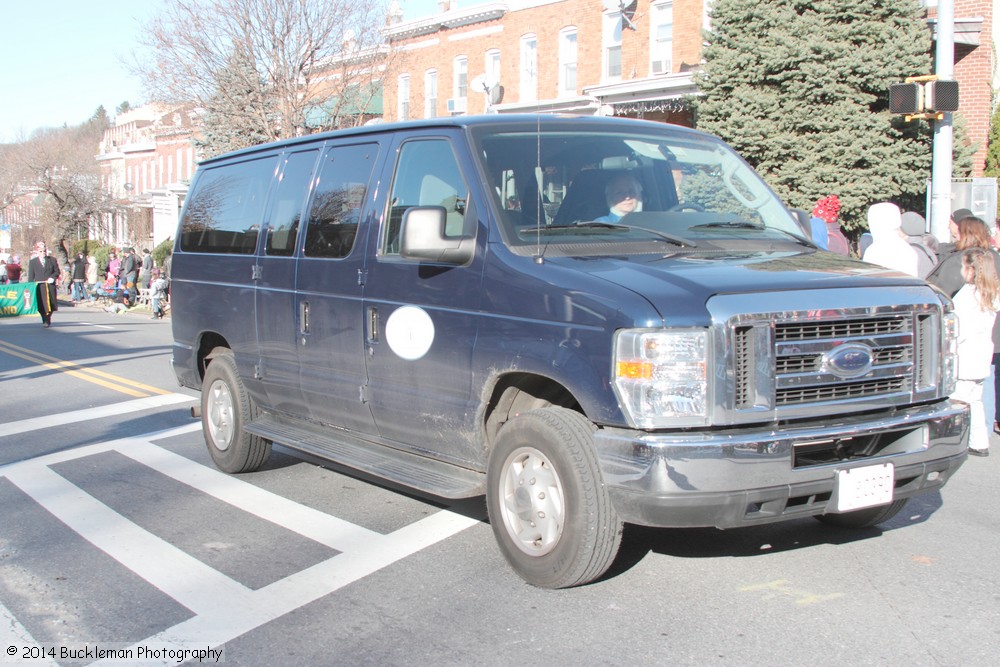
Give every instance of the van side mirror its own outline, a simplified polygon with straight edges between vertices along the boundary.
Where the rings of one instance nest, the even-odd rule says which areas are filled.
[[[403,215],[400,234],[401,239],[400,256],[406,259],[423,260],[458,265],[466,264],[473,258],[475,247],[475,239],[462,236],[445,236],[447,213],[445,207],[435,206],[410,207]]]

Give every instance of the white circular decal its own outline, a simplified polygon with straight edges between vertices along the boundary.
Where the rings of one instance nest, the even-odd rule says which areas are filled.
[[[390,348],[400,357],[407,360],[417,360],[424,356],[431,346],[434,338],[434,325],[430,317],[423,309],[412,306],[404,306],[395,310],[388,318],[385,328],[385,337]]]

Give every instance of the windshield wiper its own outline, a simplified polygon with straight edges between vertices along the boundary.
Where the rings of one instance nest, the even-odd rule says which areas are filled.
[[[688,229],[705,228],[729,228],[752,229],[762,231],[766,230],[773,231],[783,234],[793,239],[801,245],[806,245],[811,247],[815,245],[809,239],[785,230],[774,227],[770,228],[761,223],[756,223],[740,220],[734,221],[720,221],[695,225]]]
[[[764,224],[740,220],[733,221],[719,221],[694,225],[689,229],[706,228],[737,228],[761,230],[765,229]]]
[[[646,227],[606,222],[592,221],[567,224],[551,225],[538,228],[542,233],[552,230],[595,229],[600,229],[628,231],[635,230],[645,232],[667,241],[673,244],[685,247],[697,247],[696,243],[685,238],[650,228]]]

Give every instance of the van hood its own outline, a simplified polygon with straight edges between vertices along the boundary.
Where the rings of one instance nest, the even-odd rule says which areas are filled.
[[[705,305],[711,297],[722,294],[773,293],[817,289],[873,288],[926,285],[924,281],[862,261],[827,252],[813,252],[685,254],[668,257],[654,257],[639,255],[624,257],[562,257],[545,259],[547,263],[557,264],[571,270],[580,271],[628,290],[646,299],[665,320],[678,325],[678,319],[690,319],[691,324],[703,324],[706,313]],[[781,308],[781,301],[773,303],[775,308]]]

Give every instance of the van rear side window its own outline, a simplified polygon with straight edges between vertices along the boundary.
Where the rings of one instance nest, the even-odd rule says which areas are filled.
[[[335,146],[329,150],[322,166],[310,215],[304,250],[306,257],[345,258],[353,247],[360,219],[360,215],[378,151],[378,144],[361,144],[359,145]]]
[[[288,155],[270,204],[267,238],[265,248],[268,256],[290,256],[294,254],[301,215],[309,189],[312,169],[319,151],[313,151],[295,153]]]
[[[188,252],[231,254],[253,254],[256,250],[268,188],[275,171],[277,156],[211,168],[200,175],[193,198],[187,204],[180,231],[180,250]]]

